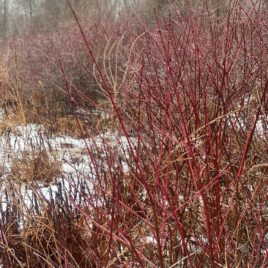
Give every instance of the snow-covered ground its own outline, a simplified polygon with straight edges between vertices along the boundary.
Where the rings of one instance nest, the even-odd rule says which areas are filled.
[[[45,128],[41,125],[30,124],[22,126],[16,126],[10,133],[0,136],[0,164],[2,172],[2,178],[0,182],[0,192],[1,208],[4,212],[7,208],[8,199],[13,198],[19,199],[20,205],[25,209],[31,211],[35,208],[37,200],[57,201],[62,201],[63,196],[68,196],[71,202],[76,202],[81,204],[81,194],[86,195],[92,194],[94,181],[96,176],[96,162],[93,166],[90,156],[98,154],[99,159],[99,165],[103,165],[100,159],[109,145],[124,154],[127,152],[130,142],[132,147],[135,143],[135,139],[131,138],[129,140],[115,132],[107,132],[89,139],[79,139],[68,136],[47,136]],[[10,183],[10,178],[8,175],[11,171],[14,160],[23,159],[25,152],[37,152],[46,151],[52,161],[59,161],[61,164],[61,176],[53,182],[49,184],[35,180],[34,185],[23,182],[14,182]],[[126,163],[123,163],[123,170],[127,171],[128,167]],[[8,195],[12,192],[12,196]]]

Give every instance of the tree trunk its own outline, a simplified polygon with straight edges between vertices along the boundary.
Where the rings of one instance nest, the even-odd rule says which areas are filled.
[[[4,0],[3,13],[3,33],[5,37],[8,35],[8,0]]]
[[[28,0],[29,2],[29,12],[30,20],[32,20],[33,10],[33,4],[32,0]]]

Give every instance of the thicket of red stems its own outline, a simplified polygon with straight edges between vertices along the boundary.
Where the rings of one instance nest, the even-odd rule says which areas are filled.
[[[90,59],[96,68],[99,81],[110,103],[115,122],[114,126],[120,135],[125,136],[127,148],[122,151],[120,139],[111,146],[104,138],[102,159],[106,168],[96,166],[95,198],[86,198],[87,211],[83,214],[106,239],[107,245],[105,257],[96,257],[95,261],[103,267],[112,260],[119,267],[267,267],[267,238],[267,100],[268,82],[267,63],[268,59],[267,32],[268,21],[266,12],[252,8],[245,10],[240,4],[230,4],[224,18],[216,18],[211,11],[205,9],[190,13],[187,17],[181,17],[179,11],[166,19],[158,16],[156,28],[145,30],[129,47],[128,61],[121,77],[112,86],[106,74],[99,65],[90,41],[76,17]],[[94,162],[94,156],[89,152],[90,157]]]
[[[68,105],[68,98],[65,91],[65,83],[60,68],[64,68],[65,74],[72,85],[76,90],[73,94],[82,93],[91,96],[95,102],[102,98],[102,93],[99,92],[93,71],[93,67],[87,56],[87,52],[85,47],[78,28],[74,21],[68,20],[59,24],[57,28],[43,33],[31,31],[31,29],[19,38],[8,40],[9,51],[2,51],[4,60],[14,78],[19,79],[20,85],[21,95],[29,99],[29,96],[45,91],[47,96],[52,95],[55,101],[63,102]],[[102,67],[108,61],[114,44],[122,35],[129,36],[128,40],[131,39],[129,29],[129,24],[133,25],[133,32],[135,32],[134,20],[129,17],[127,18],[116,19],[112,10],[102,10],[102,18],[93,11],[87,16],[84,16],[81,21],[84,31],[88,38],[92,40],[91,45],[94,50],[98,64]],[[121,60],[117,64],[123,61],[126,56],[125,51],[120,50],[120,56]],[[93,104],[86,103],[88,106]]]

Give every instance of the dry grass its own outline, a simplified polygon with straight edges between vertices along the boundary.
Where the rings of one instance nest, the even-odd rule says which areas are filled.
[[[37,152],[33,151],[29,152],[26,151],[22,153],[21,159],[13,159],[12,163],[11,174],[12,179],[18,182],[23,182],[28,184],[37,183],[41,183],[48,184],[54,181],[61,176],[61,162],[55,159],[57,157],[50,154],[50,156],[45,150]]]
[[[54,134],[52,135],[67,136],[65,135],[75,138],[83,138],[89,135],[87,133],[86,131],[88,127],[88,123],[83,120],[84,119],[79,119],[73,116],[60,116],[58,117],[57,117],[53,120],[46,121],[44,125],[49,133]]]
[[[0,133],[8,132],[13,130],[16,125],[25,124],[26,120],[25,119],[25,115],[21,99],[19,88],[19,84],[10,77],[8,72],[4,66],[0,65]]]
[[[33,216],[29,215],[24,226],[23,230],[19,229],[15,222],[12,224],[6,224],[3,229],[5,241],[0,242],[0,247],[1,257],[4,267],[36,267],[40,268],[55,267],[79,267],[83,268],[92,267],[88,252],[91,241],[90,234],[89,236],[84,232],[87,232],[87,228],[81,220],[72,212],[66,213],[57,208],[50,207],[40,215]],[[9,258],[5,258],[5,252],[13,252]]]

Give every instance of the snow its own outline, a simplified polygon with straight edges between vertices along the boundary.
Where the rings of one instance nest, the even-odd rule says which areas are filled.
[[[61,199],[67,195],[70,202],[82,204],[81,197],[78,192],[88,195],[92,193],[96,175],[95,168],[90,160],[88,150],[92,153],[99,147],[98,153],[100,157],[106,146],[114,148],[125,155],[128,150],[130,143],[134,148],[135,142],[134,138],[127,139],[116,132],[109,131],[98,136],[87,139],[79,139],[68,136],[55,136],[49,137],[44,126],[35,124],[30,124],[16,126],[10,133],[0,136],[0,164],[3,174],[0,183],[0,193],[1,207],[2,211],[6,211],[8,202],[5,192],[12,192],[19,201],[24,210],[34,211],[35,207],[35,202],[50,201],[56,201]],[[34,182],[34,186],[21,182],[10,183],[8,175],[11,170],[13,160],[23,159],[25,152],[38,152],[41,150],[46,151],[52,160],[60,160],[62,175],[53,183],[46,185],[41,182]],[[122,162],[123,171],[128,172],[128,167],[127,163]],[[96,200],[96,205],[102,202]],[[9,199],[15,197],[8,196]]]
[[[264,115],[260,115],[259,119],[256,124],[256,128],[255,132],[261,137],[267,137],[268,133],[268,116]]]
[[[268,116],[266,115],[260,115],[256,123],[255,131],[254,133],[254,137],[262,138],[263,139],[267,138],[268,132]],[[233,128],[237,131],[247,131],[248,127],[249,124],[239,116],[234,112],[228,116],[228,118],[227,125],[232,128],[235,127]],[[254,122],[254,118],[252,118],[252,122]]]
[[[148,244],[157,245],[157,242],[155,238],[151,236],[145,236],[141,238],[140,241],[144,244]]]

